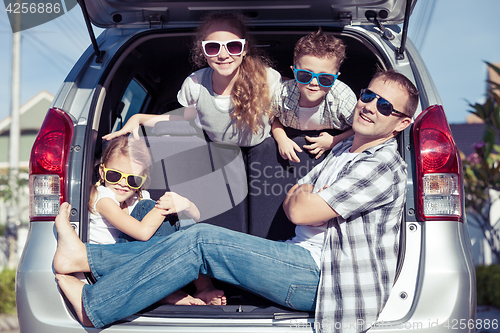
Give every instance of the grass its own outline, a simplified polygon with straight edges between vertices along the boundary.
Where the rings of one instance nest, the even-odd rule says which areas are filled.
[[[500,308],[500,266],[495,264],[487,266],[482,265],[476,267],[477,300],[477,305],[488,305]]]
[[[15,280],[16,270],[3,269],[0,273],[0,313],[4,314],[8,314],[15,313],[16,309],[15,296]]]

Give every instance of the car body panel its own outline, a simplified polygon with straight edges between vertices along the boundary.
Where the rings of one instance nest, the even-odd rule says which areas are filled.
[[[291,24],[298,22],[344,25],[349,24],[357,25],[364,24],[372,24],[365,16],[365,11],[373,11],[377,13],[380,20],[388,24],[399,24],[403,22],[405,14],[406,1],[398,0],[330,0],[314,1],[300,0],[281,2],[233,0],[219,1],[135,1],[109,0],[85,0],[91,20],[95,25],[104,28],[159,25],[163,27],[170,26],[187,26],[200,21],[204,12],[212,10],[236,10],[247,13],[253,23],[257,22],[264,23],[272,22],[276,25],[281,19],[283,23]],[[411,0],[411,10],[416,4],[417,0]]]

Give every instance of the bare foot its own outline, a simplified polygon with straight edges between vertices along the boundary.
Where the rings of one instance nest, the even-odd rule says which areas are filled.
[[[224,291],[213,288],[203,288],[205,289],[198,290],[193,296],[203,300],[207,305],[226,305],[227,303],[226,297],[223,292]]]
[[[59,212],[55,219],[55,225],[57,232],[57,247],[53,261],[53,266],[56,273],[65,274],[76,272],[91,272],[87,261],[86,249],[85,246],[81,241],[73,228],[69,222],[69,215],[72,207],[66,202],[60,205]]]
[[[76,313],[79,320],[84,326],[89,327],[93,327],[93,325],[87,316],[83,307],[82,300],[82,290],[85,283],[72,275],[56,274],[56,278],[59,286],[62,291],[72,305]]]
[[[184,292],[179,290],[167,296],[159,302],[162,304],[186,305],[206,305],[206,303],[202,300],[198,298],[196,298]]]

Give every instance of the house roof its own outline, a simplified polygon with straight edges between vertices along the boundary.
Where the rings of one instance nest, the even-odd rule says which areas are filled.
[[[478,117],[471,114],[467,118],[468,123],[462,124],[452,124],[450,125],[457,147],[467,156],[475,152],[473,146],[478,142],[483,140],[485,125],[483,121]],[[487,80],[499,83],[500,85],[500,75],[488,66]],[[497,138],[495,143],[500,144],[500,140]],[[500,63],[494,63],[495,66],[500,67]],[[488,90],[492,88],[491,84],[488,84]]]
[[[20,127],[21,131],[26,130],[33,130],[37,131],[39,130],[44,119],[48,109],[54,97],[53,95],[46,91],[41,91],[36,95],[25,103],[20,107]],[[9,116],[0,121],[0,135],[4,135],[8,134],[10,128],[11,122],[11,116]]]
[[[36,95],[20,107],[20,127],[21,131],[19,151],[19,167],[27,167],[30,156],[31,148],[43,122],[46,114],[51,104],[54,96],[46,91],[42,91]],[[0,121],[0,168],[9,168],[9,135],[11,123],[11,117],[9,116]]]
[[[464,153],[466,157],[467,157],[473,153],[475,153],[474,146],[477,143],[483,140],[484,133],[486,124],[482,123],[467,123],[463,124],[451,124],[450,126],[454,139],[459,150]],[[500,145],[500,138],[496,137],[495,140],[497,145]]]
[[[462,151],[466,157],[475,152],[473,146],[478,142],[483,140],[483,136],[485,127],[485,123],[468,123],[464,124],[451,124],[450,127],[457,146],[461,152]]]

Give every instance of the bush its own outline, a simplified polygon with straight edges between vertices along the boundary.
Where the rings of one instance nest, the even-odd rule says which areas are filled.
[[[478,305],[487,305],[494,306],[500,309],[500,266],[495,264],[488,266],[483,265],[476,267],[477,302]]]
[[[0,272],[0,313],[11,313],[15,312],[16,307],[15,300],[15,280],[16,270],[11,270],[5,269]]]

